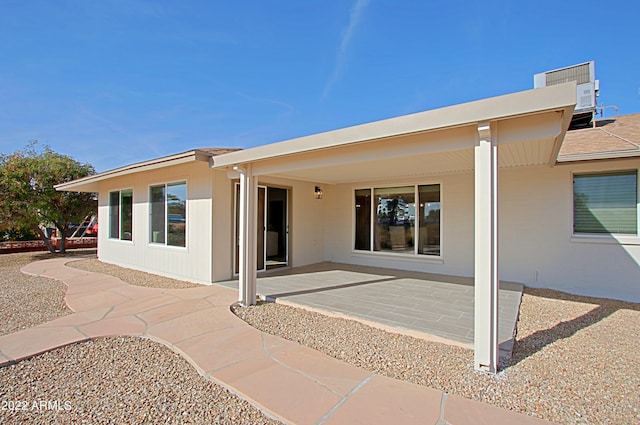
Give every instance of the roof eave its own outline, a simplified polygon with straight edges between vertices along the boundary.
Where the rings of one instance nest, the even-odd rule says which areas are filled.
[[[403,135],[457,127],[482,122],[487,122],[553,110],[563,110],[565,124],[563,128],[567,127],[576,102],[575,82],[530,90],[402,116],[274,143],[227,154],[212,159],[212,168],[223,168],[271,158],[365,142]],[[555,154],[559,151],[562,138],[564,131],[558,139]],[[555,161],[555,156],[551,161]]]
[[[558,162],[558,158],[562,145],[570,124],[575,108],[575,104],[569,108],[565,109],[563,113],[563,119],[562,130],[560,134],[556,137],[549,161],[549,166],[553,167]]]
[[[629,151],[601,152],[588,153],[576,154],[562,155],[558,156],[557,163],[567,163],[598,160],[603,160],[624,159],[631,158],[640,157],[640,150],[631,150]]]
[[[55,190],[62,191],[95,192],[97,189],[97,183],[104,180],[144,171],[173,166],[195,161],[200,161],[209,162],[212,155],[206,152],[196,149],[168,156],[132,164],[68,182],[62,183],[55,186]]]

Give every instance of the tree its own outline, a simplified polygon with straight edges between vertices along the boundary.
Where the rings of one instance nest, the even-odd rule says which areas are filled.
[[[42,239],[50,252],[55,251],[40,226],[44,222],[53,223],[58,230],[61,238],[60,252],[64,252],[66,239],[72,223],[82,222],[87,215],[95,214],[97,205],[94,193],[56,192],[55,185],[95,174],[94,168],[89,164],[82,164],[70,157],[55,152],[46,146],[39,150],[37,142],[30,142],[24,151],[17,151],[12,154],[0,156],[0,214],[0,222],[8,225],[33,229]]]

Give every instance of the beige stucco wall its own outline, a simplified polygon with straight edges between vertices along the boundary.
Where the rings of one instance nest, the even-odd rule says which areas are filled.
[[[330,261],[472,277],[474,268],[474,201],[473,172],[408,180],[382,181],[335,185],[321,184],[325,199],[317,200],[312,196],[316,183],[270,177],[259,177],[259,184],[289,189],[289,263],[294,267],[325,261]],[[203,283],[226,280],[233,277],[233,242],[234,228],[233,183],[224,171],[210,170],[206,163],[196,162],[103,181],[100,187],[99,215],[101,219],[99,253],[101,261]],[[583,240],[572,236],[572,173],[579,172],[640,169],[640,159],[540,167],[500,169],[499,231],[500,239],[500,278],[537,287],[549,287],[575,293],[640,301],[640,238],[629,238],[623,243],[608,238]],[[426,184],[441,184],[442,258],[397,255],[392,253],[365,253],[353,250],[354,192],[356,188]],[[149,185],[186,180],[188,186],[187,249],[149,244]],[[134,242],[108,239],[108,191],[134,188]]]
[[[189,164],[179,165],[107,180],[100,184],[99,197],[99,241],[98,256],[102,261],[149,272],[201,283],[210,283],[212,276],[212,222],[211,215],[213,175],[206,162],[195,162]],[[169,183],[183,180],[187,182],[187,243],[185,248],[158,245],[149,243],[149,186],[157,184]],[[133,241],[122,241],[109,238],[109,191],[133,188]]]
[[[534,287],[549,287],[573,293],[640,301],[640,237],[627,238],[621,243],[609,237],[583,239],[572,235],[573,203],[572,175],[576,173],[640,169],[640,160],[597,161],[589,163],[536,168],[505,170],[501,171],[500,234],[500,275],[502,279],[518,281]]]
[[[98,255],[102,261],[127,267],[200,283],[208,283],[233,279],[234,249],[234,180],[230,179],[225,171],[211,170],[205,162],[192,163],[106,180],[100,184],[99,199],[99,216],[101,220]],[[323,261],[324,246],[322,201],[315,200],[313,196],[315,183],[269,177],[260,177],[259,184],[289,189],[289,263],[293,266],[301,266]],[[167,183],[186,180],[188,193],[187,212],[187,248],[163,246],[149,243],[149,185]],[[134,189],[134,217],[133,242],[109,239],[109,191]]]
[[[325,222],[324,260],[340,262],[473,277],[474,263],[474,177],[471,173],[410,180],[369,182],[326,187],[323,203]],[[562,165],[554,167],[525,167],[500,170],[499,227],[499,270],[501,279],[520,282],[532,287],[548,287],[573,293],[640,301],[640,238],[629,238],[623,243],[607,238],[583,240],[572,236],[572,173],[636,169],[640,168],[640,160],[602,161],[577,165]],[[423,184],[440,183],[442,200],[442,258],[439,262],[424,256],[406,256],[390,253],[365,253],[353,250],[354,189],[358,188]]]
[[[233,199],[233,183],[227,176],[226,172],[210,170],[212,174],[213,183],[212,204],[212,232],[208,235],[211,239],[212,247],[212,281],[222,281],[232,279],[233,253],[234,218]]]

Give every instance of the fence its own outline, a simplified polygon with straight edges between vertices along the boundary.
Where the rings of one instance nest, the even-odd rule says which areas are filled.
[[[43,241],[41,240],[35,240],[31,241],[22,241],[0,242],[0,254],[9,253],[40,251],[46,251],[47,249]],[[97,247],[97,237],[84,237],[82,238],[69,238],[65,240],[65,249],[86,248],[93,248]],[[51,238],[51,243],[57,251],[60,247],[60,238]]]

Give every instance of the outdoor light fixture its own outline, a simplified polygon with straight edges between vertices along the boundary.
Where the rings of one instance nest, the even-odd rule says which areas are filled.
[[[247,173],[245,169],[237,165],[233,165],[232,169],[235,171],[240,173],[241,174],[245,174]]]
[[[318,200],[323,198],[323,193],[322,189],[318,186],[315,186],[314,196],[316,200],[317,198]]]

